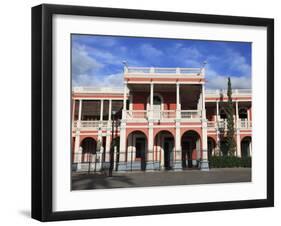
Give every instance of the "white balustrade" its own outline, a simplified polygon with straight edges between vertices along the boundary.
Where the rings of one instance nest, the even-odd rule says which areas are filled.
[[[127,115],[126,119],[146,119],[148,114],[146,110],[128,110],[126,111]]]
[[[184,119],[189,119],[200,118],[201,116],[201,111],[199,110],[182,110],[181,113],[181,118]]]
[[[216,128],[225,129],[226,131],[227,127],[227,120],[225,119],[223,119],[219,121],[208,121],[207,124],[208,128],[213,128],[218,127]],[[243,120],[239,119],[238,124],[238,128],[241,129],[248,129],[252,128],[252,122],[246,119],[247,120]],[[234,121],[234,126],[236,123],[234,119]]]
[[[145,67],[128,67],[125,72],[128,74],[186,74],[193,74],[191,75],[198,74],[202,74],[202,70],[199,68],[163,68]]]
[[[87,121],[80,121],[80,127],[83,128],[97,128],[95,129],[102,127],[107,127],[108,121],[99,121],[97,120],[93,121],[89,121],[85,120]],[[78,122],[76,121],[74,121],[73,126],[76,127],[78,126]]]

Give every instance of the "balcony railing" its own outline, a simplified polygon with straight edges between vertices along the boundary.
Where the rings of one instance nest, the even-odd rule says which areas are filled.
[[[204,69],[198,68],[163,68],[145,67],[125,67],[125,73],[130,74],[173,74],[192,75],[197,74],[195,75],[200,75],[204,74]]]
[[[86,120],[88,121],[80,121],[80,125],[78,121],[74,121],[73,126],[73,127],[77,127],[79,126],[81,128],[92,128],[96,129],[100,128],[107,127],[108,123],[108,121],[97,121],[99,120],[90,121]]]
[[[141,119],[146,120],[150,118],[158,120],[172,119],[176,119],[177,117],[177,111],[175,110],[154,110],[153,112],[148,110],[127,110],[126,113],[126,119],[131,120],[137,119],[135,120]],[[178,117],[182,119],[197,119],[201,117],[201,111],[197,110],[182,110],[178,113],[180,113]]]
[[[181,113],[181,118],[186,119],[190,119],[201,118],[201,111],[199,110],[182,110]]]
[[[126,118],[129,119],[147,119],[148,115],[147,111],[145,110],[130,110],[126,111]]]
[[[208,128],[216,128],[223,129],[227,130],[227,121],[225,118],[224,120],[216,121],[208,121],[207,124]],[[237,125],[235,119],[234,122],[234,127],[241,129],[251,129],[252,127],[252,121],[248,120],[242,120],[240,118]]]

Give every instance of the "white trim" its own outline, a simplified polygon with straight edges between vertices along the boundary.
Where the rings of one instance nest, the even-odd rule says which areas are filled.
[[[113,97],[107,98],[97,98],[87,97],[83,98],[85,97],[82,98],[78,97],[80,98],[76,97],[72,97],[74,101],[75,100],[119,100],[123,101],[123,97],[121,98],[111,98]]]

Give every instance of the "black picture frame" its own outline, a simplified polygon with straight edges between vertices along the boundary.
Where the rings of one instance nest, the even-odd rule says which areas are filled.
[[[274,19],[230,16],[196,14],[172,12],[150,11],[126,9],[55,5],[43,4],[32,8],[32,218],[42,221],[71,220],[76,219],[118,217],[127,216],[158,214],[220,210],[266,207],[270,207],[274,206]],[[177,204],[123,208],[115,208],[88,210],[79,210],[56,212],[52,210],[52,111],[52,44],[52,19],[54,14],[123,18],[188,22],[236,25],[259,26],[267,28],[267,151],[267,198],[263,199],[240,201],[210,202],[206,203],[184,204]]]

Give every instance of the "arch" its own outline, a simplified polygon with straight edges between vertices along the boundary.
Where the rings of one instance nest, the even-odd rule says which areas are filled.
[[[146,168],[146,160],[148,144],[147,143],[147,134],[140,130],[135,130],[131,132],[130,132],[127,137],[127,151],[128,149],[127,156],[127,162],[130,162],[131,164],[132,169],[145,170]],[[135,163],[133,167],[133,162]]]
[[[146,128],[126,128],[127,138],[128,138],[130,134],[135,133],[139,133],[137,132],[143,133],[146,137],[147,139],[148,135],[148,129]]]
[[[241,157],[250,157],[251,155],[251,149],[252,141],[251,136],[248,136],[244,137],[241,141]]]
[[[174,159],[175,151],[174,152],[175,144],[175,140],[174,135],[171,131],[167,130],[161,130],[156,133],[154,137],[154,158],[159,165],[159,168],[167,170],[169,170],[173,168]]]
[[[172,134],[173,137],[175,137],[175,128],[169,128],[169,127],[164,129],[162,128],[154,128],[154,138],[155,138],[157,134],[161,132],[165,132],[165,131],[171,134]]]
[[[199,133],[194,130],[186,130],[182,135],[181,139],[182,157],[182,168],[190,168],[198,166],[198,161],[200,160],[201,154],[201,138]]]
[[[83,139],[81,143],[82,153],[82,162],[90,162],[93,154],[96,154],[97,143],[96,140],[90,137],[87,137]]]
[[[201,140],[202,132],[202,128],[198,127],[193,127],[195,128],[181,128],[181,138],[186,132],[191,131],[193,131],[197,133],[199,136]]]
[[[163,111],[164,109],[164,100],[163,96],[159,93],[154,93],[153,96],[153,103],[155,104],[154,98],[159,98],[161,106],[161,109],[159,110]],[[150,109],[150,95],[148,95],[147,100],[147,109]]]
[[[212,137],[208,136],[207,145],[208,143],[208,157],[212,156],[213,154],[214,156],[215,149],[217,144],[216,143],[215,139]]]

